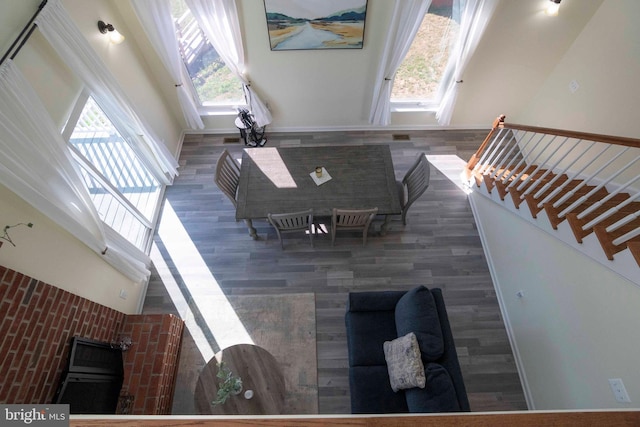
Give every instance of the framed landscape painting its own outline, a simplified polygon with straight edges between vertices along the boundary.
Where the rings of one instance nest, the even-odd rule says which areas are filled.
[[[361,49],[363,45],[367,0],[264,0],[270,44],[271,50],[303,50],[326,49]]]

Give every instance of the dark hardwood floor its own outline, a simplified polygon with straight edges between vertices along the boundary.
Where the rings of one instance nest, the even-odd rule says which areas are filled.
[[[319,413],[324,414],[350,413],[348,382],[347,353],[344,319],[346,296],[349,291],[409,289],[417,285],[442,288],[471,405],[472,411],[523,410],[526,406],[519,378],[472,213],[465,194],[436,167],[432,167],[430,188],[409,210],[406,227],[398,218],[393,220],[387,236],[370,236],[365,248],[359,235],[340,235],[332,248],[329,235],[318,236],[312,249],[306,236],[285,236],[285,251],[281,250],[275,233],[266,222],[253,221],[261,240],[251,240],[244,222],[235,222],[233,206],[213,182],[216,159],[225,148],[239,159],[244,146],[239,143],[223,143],[224,135],[191,134],[186,136],[180,159],[180,175],[166,192],[166,197],[209,270],[226,295],[253,295],[315,292],[319,399]],[[419,152],[423,151],[429,156],[458,156],[466,161],[482,142],[488,131],[436,130],[430,131],[291,133],[268,133],[268,146],[323,145],[354,144],[365,150],[369,144],[390,144],[397,179],[401,178]],[[144,306],[144,313],[165,312],[181,313],[172,301],[158,272],[154,269]],[[199,296],[191,289],[186,297],[188,305]],[[159,247],[165,243],[157,235],[155,240]],[[170,266],[173,275],[179,274]]]

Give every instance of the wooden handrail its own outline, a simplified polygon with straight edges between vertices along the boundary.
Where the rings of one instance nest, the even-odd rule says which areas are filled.
[[[639,245],[628,245],[633,242],[640,242],[640,212],[637,201],[640,195],[631,196],[624,191],[633,190],[632,185],[640,180],[638,169],[640,165],[640,139],[525,125],[506,123],[505,116],[501,115],[494,121],[492,130],[469,161],[466,168],[467,184],[470,189],[473,181],[479,188],[483,182],[489,194],[494,187],[503,201],[508,193],[516,209],[525,200],[534,219],[543,208],[554,230],[566,219],[578,242],[594,231],[608,259],[612,261],[615,254],[629,248],[636,260],[640,260]],[[595,152],[584,155],[595,146]]]
[[[637,148],[640,148],[640,139],[592,133],[573,131],[567,130],[516,124],[505,122],[506,117],[503,113],[495,119],[489,133],[467,164],[468,171],[471,171],[476,165],[490,141],[493,137],[496,130],[503,128],[528,132],[551,135],[583,140],[592,141]]]
[[[601,142],[610,144],[621,145],[631,147],[640,148],[640,139],[591,133],[581,132],[550,128],[532,126],[507,123],[503,123],[504,127],[509,129],[530,132],[547,134],[571,138],[584,140]]]
[[[475,166],[481,157],[484,150],[491,140],[496,130],[503,127],[506,116],[504,114],[497,117],[492,124],[492,128],[476,152],[472,156],[467,165],[467,170],[472,170]]]

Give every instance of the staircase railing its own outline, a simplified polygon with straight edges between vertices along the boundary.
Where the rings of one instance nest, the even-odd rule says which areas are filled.
[[[501,114],[493,123],[491,131],[467,164],[466,173],[470,185],[485,185],[488,192],[497,191],[502,201],[509,196],[517,209],[524,201],[535,219],[543,209],[554,229],[566,219],[578,243],[589,234],[595,233],[608,259],[612,260],[616,253],[629,249],[640,267],[640,139],[629,138],[505,123],[505,116]]]

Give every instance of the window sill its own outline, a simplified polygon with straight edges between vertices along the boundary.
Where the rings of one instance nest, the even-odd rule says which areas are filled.
[[[238,114],[238,108],[247,108],[247,106],[238,104],[239,105],[212,105],[202,106],[198,108],[198,111],[201,116],[215,116],[232,115],[234,116]]]
[[[390,106],[391,112],[400,113],[423,112],[436,112],[438,108],[438,105],[433,103],[415,102],[392,102]]]

